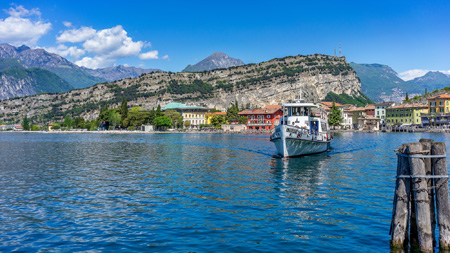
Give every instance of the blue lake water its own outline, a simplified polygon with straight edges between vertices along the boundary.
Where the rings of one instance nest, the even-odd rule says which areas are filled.
[[[337,133],[329,153],[291,159],[275,158],[276,150],[266,135],[190,134],[128,134],[122,135],[84,134],[0,133],[0,252],[17,251],[92,251],[209,252],[222,251],[245,252],[287,252],[298,251],[321,252],[385,252],[389,251],[389,229],[395,180],[397,158],[394,152],[402,143],[415,142],[422,138],[429,138],[450,144],[450,135],[439,134],[377,133]]]

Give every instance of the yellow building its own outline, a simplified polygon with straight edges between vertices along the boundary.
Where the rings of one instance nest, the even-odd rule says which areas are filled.
[[[212,113],[206,113],[205,116],[205,120],[206,124],[210,125],[211,123],[211,119],[215,116],[222,115],[226,115],[226,112],[216,112]]]
[[[430,114],[439,114],[441,115],[446,114],[450,114],[450,95],[446,94],[442,94],[440,95],[428,98],[428,109]]]
[[[394,106],[386,108],[386,122],[388,125],[405,124],[411,124],[418,125],[422,124],[421,114],[426,114],[428,111],[428,106],[423,104],[400,104],[402,105]]]

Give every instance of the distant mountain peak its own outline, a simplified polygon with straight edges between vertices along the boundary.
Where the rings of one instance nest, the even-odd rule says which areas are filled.
[[[198,72],[207,71],[220,68],[227,68],[236,66],[240,66],[245,64],[242,60],[234,58],[233,58],[222,52],[215,52],[209,56],[201,61],[194,65],[188,65],[184,70],[183,68],[182,72]]]

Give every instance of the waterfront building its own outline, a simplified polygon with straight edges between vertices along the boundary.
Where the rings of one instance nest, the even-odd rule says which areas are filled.
[[[375,104],[369,104],[365,106],[365,114],[369,117],[375,117]]]
[[[383,103],[379,103],[375,104],[375,117],[379,118],[380,120],[380,124],[384,125],[386,122],[386,108],[390,107],[395,105],[395,102],[381,102]]]
[[[362,129],[364,124],[364,121],[360,119],[364,119],[366,116],[366,108],[364,107],[355,107],[348,110],[352,117],[352,128],[355,129]]]
[[[423,114],[421,115],[422,123],[425,126],[433,125],[436,126],[449,125],[450,121],[450,95],[446,94],[439,95],[428,98],[428,113]]]
[[[223,115],[227,116],[226,115],[226,112],[216,112],[212,113],[208,112],[209,113],[205,113],[205,124],[206,124],[210,125],[211,123],[211,119],[216,116]]]
[[[343,105],[339,103],[335,103],[335,106],[341,111],[341,115],[343,119],[342,123],[341,124],[341,128],[346,129],[352,129],[352,115],[349,108],[353,107],[353,105]],[[326,112],[324,119],[328,120],[328,115],[332,106],[333,102],[321,102],[320,104],[321,108]]]
[[[166,105],[162,110],[163,111],[170,110],[174,110],[180,113],[183,118],[183,123],[184,127],[188,123],[190,129],[191,128],[198,129],[202,124],[206,124],[205,117],[205,115],[208,111],[208,109],[204,107],[198,106],[190,106],[179,103],[177,103],[173,102]]]
[[[238,113],[239,116],[243,116],[248,118],[247,129],[262,130],[268,130],[272,129],[279,124],[280,118],[282,117],[283,113],[280,105],[268,105],[264,108],[252,109],[247,109],[243,111]]]
[[[396,125],[403,124],[412,125],[410,124],[418,125],[422,125],[422,120],[420,115],[428,113],[428,106],[423,104],[403,104],[399,105],[393,106],[386,108],[386,125]]]
[[[248,127],[244,124],[222,124],[221,127],[223,131],[228,132],[241,132],[246,130],[247,128]]]

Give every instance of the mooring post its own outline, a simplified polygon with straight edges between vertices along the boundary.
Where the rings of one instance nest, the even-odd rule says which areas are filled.
[[[433,251],[433,243],[431,227],[430,214],[430,208],[428,196],[427,184],[427,180],[419,176],[423,176],[426,174],[425,163],[423,159],[417,158],[413,158],[414,154],[421,154],[423,150],[421,143],[412,143],[408,144],[410,156],[409,157],[410,166],[413,185],[414,198],[415,202],[416,220],[419,241],[420,251],[431,252]]]
[[[410,204],[409,200],[410,192],[410,178],[404,177],[398,177],[401,175],[408,175],[410,174],[408,158],[400,156],[399,155],[398,160],[397,176],[394,202],[394,210],[393,217],[391,225],[391,249],[400,249],[407,248],[408,242],[408,227]],[[403,145],[400,149],[400,153],[404,153],[408,152],[407,147]]]
[[[449,195],[448,178],[448,174],[445,155],[446,155],[446,150],[444,142],[437,142],[432,144],[431,149],[431,155],[441,155],[445,157],[439,158],[432,158],[432,164],[435,176],[442,176],[442,178],[438,178],[435,180],[436,192],[436,198],[437,216],[439,231],[439,248],[442,250],[450,250],[450,210]]]
[[[432,178],[428,178],[427,181],[429,203],[430,213],[430,218],[432,235],[433,243],[433,247],[436,246],[436,234],[435,236],[436,228],[436,220],[435,209],[434,186],[434,181]],[[424,153],[428,155],[431,154],[431,147],[434,142],[434,140],[430,139],[420,139],[419,143],[422,143],[422,145]],[[426,175],[430,176],[434,175],[434,174],[431,163],[431,158],[424,158],[426,173]]]

